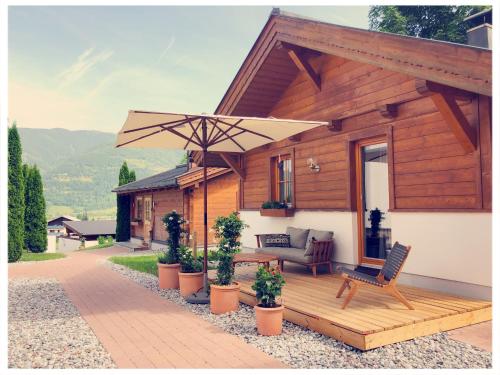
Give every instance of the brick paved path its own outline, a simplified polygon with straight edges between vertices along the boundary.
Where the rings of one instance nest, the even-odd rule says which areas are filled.
[[[114,247],[96,252],[86,251],[72,253],[66,258],[60,260],[9,265],[9,278],[18,277],[55,277],[60,281],[67,294],[113,359],[119,368],[270,368],[285,367],[285,365],[235,336],[229,334],[205,321],[194,314],[144,288],[106,267],[103,263],[107,256],[123,252],[124,248]]]

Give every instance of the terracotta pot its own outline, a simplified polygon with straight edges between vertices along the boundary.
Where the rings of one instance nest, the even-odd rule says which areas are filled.
[[[189,295],[197,292],[203,288],[203,272],[189,273],[184,273],[180,272],[178,273],[180,292],[181,296],[185,297]]]
[[[180,264],[176,263],[177,264],[167,264],[157,263],[158,269],[159,287],[162,289],[179,289],[179,279],[178,275],[180,267]]]
[[[272,336],[281,334],[282,330],[283,312],[284,308],[283,304],[277,307],[271,308],[266,308],[256,305],[254,307],[256,315],[256,320],[258,333],[265,336]]]
[[[233,284],[225,286],[216,285],[212,284],[210,288],[210,309],[213,314],[221,314],[233,311],[237,311],[239,307],[239,293],[240,287],[238,283],[233,283]]]

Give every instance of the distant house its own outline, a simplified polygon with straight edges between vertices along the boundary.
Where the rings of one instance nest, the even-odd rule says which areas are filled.
[[[162,219],[166,213],[175,210],[183,215],[188,221],[186,229],[190,235],[197,232],[197,245],[203,245],[203,219],[202,215],[203,209],[202,168],[195,165],[181,164],[170,170],[118,187],[112,190],[118,194],[129,195],[131,204],[131,236],[133,242],[151,243],[153,247],[160,247],[166,243],[167,235]],[[239,183],[237,178],[230,168],[224,167],[213,167],[208,169],[208,200],[209,204],[208,215],[209,226],[211,226],[218,215],[225,215],[238,210],[239,190]],[[209,244],[215,243],[213,236],[210,232],[208,240]]]
[[[48,221],[47,226],[47,230],[48,234],[55,235],[64,235],[66,234],[66,230],[63,224],[64,221],[79,221],[79,219],[75,217],[67,215],[61,215],[63,216],[58,216]]]
[[[95,241],[100,236],[112,236],[114,239],[116,227],[116,220],[93,220],[91,221],[63,221],[63,226],[65,227],[68,237],[72,238],[81,239],[85,239],[85,241]]]

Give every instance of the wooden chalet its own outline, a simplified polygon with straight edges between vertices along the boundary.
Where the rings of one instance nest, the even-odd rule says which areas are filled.
[[[492,51],[488,49],[339,26],[274,11],[271,15],[216,110],[217,114],[303,120],[328,121],[330,125],[305,132],[284,141],[272,143],[237,156],[212,154],[212,167],[225,160],[239,180],[239,215],[250,226],[244,231],[242,242],[245,247],[256,247],[255,233],[284,233],[287,226],[334,231],[334,262],[344,266],[377,273],[395,241],[412,246],[412,251],[399,278],[405,295],[418,308],[410,310],[369,290],[349,309],[342,311],[340,301],[334,298],[342,279],[325,273],[315,280],[299,269],[285,272],[285,318],[346,342],[363,350],[491,319],[492,255],[492,123],[491,119],[492,73]],[[250,289],[255,270],[238,270],[242,302],[255,304],[255,293]],[[269,200],[286,202],[292,217],[270,217],[260,210],[262,203]]]
[[[202,198],[202,168],[191,165],[183,164],[165,172],[126,184],[114,189],[117,194],[126,194],[130,196],[131,208],[131,235],[134,242],[149,244],[154,248],[164,247],[167,235],[162,219],[166,213],[175,210],[184,216],[189,222],[186,229],[190,235],[197,233],[196,240],[198,245],[203,245]],[[210,205],[208,220],[211,224],[218,215],[225,215],[238,210],[238,179],[224,163],[222,167],[211,167],[207,172],[209,177],[208,190]],[[212,233],[209,233],[209,244],[214,244],[214,239]]]

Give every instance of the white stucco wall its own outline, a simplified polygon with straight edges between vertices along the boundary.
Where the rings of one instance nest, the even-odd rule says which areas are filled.
[[[446,213],[417,212],[409,213],[393,212],[391,217],[392,233],[392,241],[396,241],[412,246],[412,250],[403,270],[402,280],[409,284],[472,296],[480,290],[483,297],[491,293],[492,277],[492,232],[491,213],[462,213],[458,212]],[[297,211],[294,217],[284,218],[261,217],[258,210],[252,211],[245,210],[240,212],[241,217],[250,227],[244,230],[241,243],[246,247],[256,247],[255,233],[283,233],[288,226],[334,231],[335,247],[335,261],[349,265],[358,265],[357,252],[357,234],[356,213],[346,212],[312,211]]]
[[[392,239],[412,246],[412,250],[403,272],[492,287],[492,213],[453,213],[392,213]]]
[[[335,247],[334,260],[339,263],[356,264],[357,260],[356,214],[351,212],[304,211],[297,211],[293,217],[284,218],[268,217],[261,216],[259,211],[245,211],[240,211],[240,216],[243,221],[251,227],[244,229],[241,241],[244,247],[256,247],[256,241],[255,234],[274,233],[284,233],[287,226],[292,226],[302,228],[313,228],[319,230],[328,230],[334,232]]]

